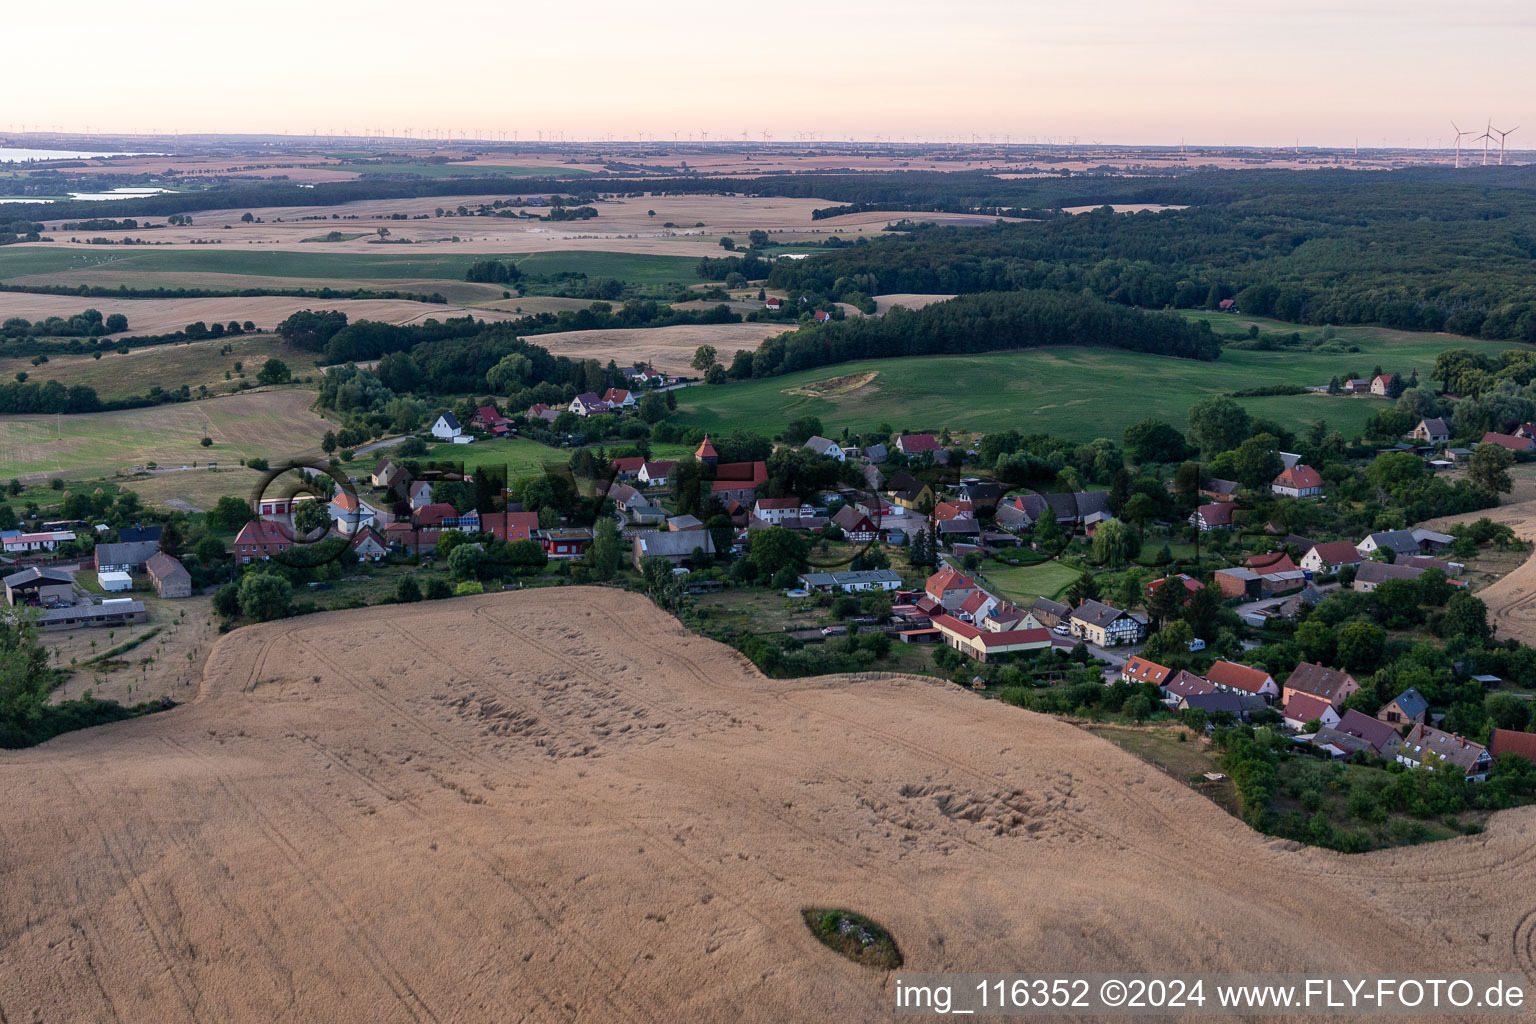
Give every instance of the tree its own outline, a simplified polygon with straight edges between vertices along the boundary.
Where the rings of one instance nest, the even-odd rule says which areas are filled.
[[[288,382],[291,378],[290,368],[281,360],[274,357],[267,359],[257,376],[257,382],[262,385],[274,385]]]
[[[1273,434],[1263,433],[1242,441],[1235,450],[1232,458],[1234,475],[1242,485],[1251,489],[1262,489],[1284,470],[1284,463],[1279,454],[1279,441]]]
[[[1139,724],[1150,716],[1152,709],[1150,701],[1145,694],[1137,693],[1129,697],[1122,707],[1122,713]]]
[[[1245,409],[1229,397],[1218,395],[1201,401],[1191,408],[1188,415],[1190,438],[1207,457],[1236,448],[1250,433],[1251,418]]]
[[[322,498],[298,502],[292,514],[294,530],[298,536],[305,537],[328,527],[330,522],[327,507]]]
[[[205,565],[211,565],[220,562],[227,554],[225,547],[215,536],[204,536],[196,544],[193,552],[201,563]]]
[[[1192,593],[1185,609],[1185,618],[1196,637],[1209,640],[1214,637],[1219,624],[1221,610],[1221,599],[1215,586],[1206,586]]]
[[[376,229],[376,233],[381,240],[386,239],[390,236],[391,233],[389,228],[381,226]]]
[[[324,435],[322,441],[321,449],[329,455],[335,452],[339,445],[336,432],[328,430]]]
[[[1342,626],[1337,635],[1337,657],[1347,670],[1354,672],[1372,671],[1379,667],[1385,644],[1385,631],[1371,622],[1355,621]]]
[[[1306,660],[1324,665],[1333,663],[1336,655],[1336,644],[1334,630],[1320,619],[1313,617],[1301,623],[1295,631],[1295,639]]]
[[[1155,418],[1149,417],[1125,429],[1123,436],[1126,445],[1138,463],[1155,462],[1176,462],[1184,457],[1187,447],[1184,437],[1176,428]]]
[[[1509,471],[1515,460],[1512,452],[1496,444],[1486,443],[1477,446],[1470,459],[1468,475],[1474,485],[1491,493],[1509,493],[1512,487],[1512,481]]]
[[[231,496],[224,496],[219,498],[214,508],[207,513],[208,524],[218,530],[237,530],[243,526],[252,518],[249,505],[245,500]]]
[[[702,372],[706,370],[717,362],[717,351],[715,347],[710,345],[701,345],[696,350],[690,364],[694,369]]]
[[[1159,628],[1179,617],[1182,611],[1185,598],[1187,592],[1182,580],[1175,577],[1166,577],[1163,582],[1151,591],[1146,603],[1147,611]]]
[[[751,534],[748,557],[756,568],[760,576],[770,577],[782,568],[791,568],[797,571],[804,570],[809,552],[809,542],[798,533],[778,526],[772,526]]]
[[[241,222],[248,224],[254,222],[254,217],[251,212],[247,211],[240,218]]]
[[[1128,524],[1116,519],[1109,519],[1100,522],[1095,529],[1093,539],[1093,551],[1095,560],[1113,567],[1130,560],[1139,552],[1140,543],[1136,535]]]
[[[806,415],[797,418],[790,423],[784,434],[784,439],[786,443],[797,446],[801,445],[811,437],[821,435],[823,431],[823,425],[819,418],[813,415]]]
[[[1531,710],[1528,702],[1510,693],[1497,693],[1488,697],[1485,703],[1485,709],[1494,726],[1498,728],[1517,731],[1525,731],[1531,720]]]
[[[760,248],[769,244],[769,236],[766,230],[755,229],[748,232],[748,245],[754,248]]]
[[[1098,598],[1098,585],[1096,580],[1090,573],[1082,573],[1069,585],[1066,595],[1070,606],[1076,608],[1085,600]]]
[[[592,547],[592,565],[593,575],[596,579],[605,581],[612,579],[619,567],[622,555],[620,534],[616,522],[610,518],[604,518],[598,525]]]
[[[422,594],[419,584],[413,575],[403,575],[398,579],[395,591],[394,598],[397,603],[414,603],[422,600]]]
[[[454,589],[448,581],[440,577],[434,577],[428,583],[425,593],[426,600],[438,600],[454,596]]]
[[[257,572],[246,574],[240,581],[238,591],[238,604],[242,615],[255,621],[268,621],[286,616],[291,606],[292,588],[287,579],[271,573]]]
[[[232,583],[228,583],[218,588],[213,597],[213,606],[215,611],[224,618],[231,618],[240,613],[239,585]]]
[[[720,238],[719,245],[724,249],[728,251],[734,251],[736,246],[734,240],[727,236]]]
[[[1444,616],[1441,621],[1441,631],[1444,636],[1486,640],[1491,638],[1492,631],[1487,621],[1487,610],[1484,602],[1474,595],[1463,590],[1459,590],[1446,601]]]
[[[729,378],[726,369],[718,363],[709,367],[704,375],[704,380],[706,384],[713,385],[725,384]]]
[[[643,396],[638,405],[638,414],[645,423],[653,425],[665,419],[669,413],[666,401],[662,393],[655,391],[650,391]]]

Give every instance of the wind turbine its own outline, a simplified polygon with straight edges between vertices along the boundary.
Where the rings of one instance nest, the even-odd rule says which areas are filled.
[[[1484,151],[1482,165],[1486,167],[1488,162],[1488,153],[1489,145],[1492,139],[1491,124],[1491,117],[1483,134],[1473,141],[1479,140],[1484,141]]]
[[[1455,159],[1454,166],[1459,169],[1460,165],[1461,138],[1465,136],[1472,135],[1472,131],[1463,131],[1452,121],[1453,130],[1456,132],[1455,141]]]
[[[1501,167],[1504,162],[1505,142],[1507,135],[1517,131],[1519,126],[1515,128],[1507,130],[1491,129],[1490,123],[1490,130],[1494,133],[1498,134],[1500,138],[1500,146],[1498,163]]]

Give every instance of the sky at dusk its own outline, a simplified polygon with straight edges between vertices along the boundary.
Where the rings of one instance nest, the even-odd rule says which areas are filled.
[[[576,5],[510,3],[505,0],[269,0],[257,6],[211,3],[143,18],[118,2],[79,0],[66,8],[31,3],[6,12],[6,100],[0,130],[330,133],[439,128],[461,135],[564,133],[566,138],[727,136],[844,139],[1012,136],[1014,141],[1076,136],[1081,142],[1287,145],[1447,146],[1453,118],[1464,128],[1530,126],[1509,141],[1536,145],[1536,99],[1527,62],[1536,42],[1536,3],[1531,0],[1224,0],[780,0],[756,6],[695,0],[592,0]]]

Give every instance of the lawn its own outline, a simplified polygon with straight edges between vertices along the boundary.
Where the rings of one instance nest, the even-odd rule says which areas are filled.
[[[797,416],[816,415],[829,430],[871,431],[884,422],[898,429],[1017,429],[1087,440],[1102,436],[1118,440],[1126,426],[1151,415],[1185,429],[1189,407],[1209,396],[1264,385],[1315,385],[1357,370],[1368,374],[1376,363],[1407,376],[1413,368],[1427,380],[1439,351],[1462,346],[1491,356],[1512,346],[1450,336],[1356,329],[1361,352],[1343,355],[1302,352],[1225,351],[1216,362],[1199,362],[1105,348],[1055,347],[1003,353],[873,360],[839,364],[778,377],[688,389],[679,396],[679,421],[714,429],[741,427],[776,433]],[[1304,395],[1239,399],[1252,414],[1277,420],[1297,431],[1321,420],[1352,437],[1373,413],[1388,406],[1383,398]],[[823,398],[786,392],[825,380],[870,371],[877,375],[870,384],[845,394]]]
[[[296,387],[130,410],[66,416],[26,415],[0,417],[0,478],[47,474],[87,477],[110,476],[122,468],[154,461],[165,467],[214,462],[236,466],[241,458],[262,457],[275,461],[305,453],[316,457],[320,438],[330,425],[311,410],[315,392]],[[200,443],[205,434],[215,442],[208,448]]]
[[[469,445],[439,444],[430,446],[424,460],[455,460],[463,463],[466,470],[471,472],[479,466],[507,466],[509,482],[521,476],[542,474],[546,465],[566,466],[576,448],[552,448],[529,439],[520,437],[500,440],[481,440]],[[650,455],[657,460],[675,460],[693,452],[695,446],[652,442]],[[598,447],[610,452],[626,446],[621,442],[612,442]],[[377,456],[391,455],[391,449],[383,449]],[[359,461],[366,462],[376,456],[362,456]]]
[[[1038,564],[1014,567],[988,561],[977,574],[986,586],[1016,603],[1029,604],[1038,596],[1056,600],[1080,575],[1079,571],[1055,560]]]
[[[1086,730],[1150,763],[1181,782],[1191,785],[1230,813],[1238,815],[1240,806],[1234,785],[1227,777],[1213,783],[1202,778],[1204,773],[1218,771],[1217,759],[1211,751],[1209,742],[1181,726],[1142,726],[1094,725]],[[1181,734],[1185,736],[1185,741],[1178,740]]]
[[[154,385],[173,392],[185,384],[195,392],[202,385],[215,392],[228,390],[240,379],[234,365],[241,362],[247,381],[253,383],[262,364],[270,357],[282,358],[300,376],[314,369],[300,361],[274,334],[230,335],[212,340],[131,349],[128,353],[109,352],[98,359],[88,355],[50,355],[46,364],[34,366],[28,357],[0,358],[0,379],[10,379],[18,372],[26,372],[33,381],[56,380],[68,386],[85,385],[94,388],[100,398],[107,401],[147,394]],[[227,345],[233,350],[227,354],[221,352]],[[231,381],[224,378],[225,372],[231,373]]]

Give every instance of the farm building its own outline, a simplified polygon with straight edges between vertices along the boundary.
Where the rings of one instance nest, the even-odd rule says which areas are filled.
[[[1029,629],[1000,632],[984,631],[948,615],[940,614],[932,618],[932,627],[939,630],[947,644],[968,657],[984,662],[1013,654],[1031,652],[1051,648],[1050,631],[1043,629]]]
[[[706,555],[714,556],[715,552],[712,535],[706,530],[677,532],[663,531],[648,531],[637,534],[632,541],[632,561],[637,569],[643,569],[643,562],[649,558],[662,558],[675,567],[690,559],[696,549],[702,549]]]
[[[171,599],[191,597],[192,588],[190,574],[179,560],[162,552],[158,552],[146,562],[146,570],[158,595],[162,598]]]
[[[60,630],[87,627],[109,627],[144,621],[148,618],[143,602],[129,599],[108,599],[99,604],[60,607],[45,610],[39,621],[39,628],[45,630]]]
[[[94,552],[95,566],[98,570],[107,569],[115,569],[130,570],[142,567],[159,549],[158,539],[96,545]]]
[[[126,571],[113,569],[97,571],[98,584],[103,591],[110,593],[118,593],[132,590],[134,585],[132,576]]]
[[[9,605],[43,605],[72,599],[74,590],[74,579],[70,573],[61,570],[32,567],[9,574],[3,578]]]
[[[799,579],[805,589],[813,591],[837,592],[852,591],[860,592],[875,591],[895,591],[901,587],[901,577],[897,572],[888,569],[840,572],[809,572],[800,574]]]

